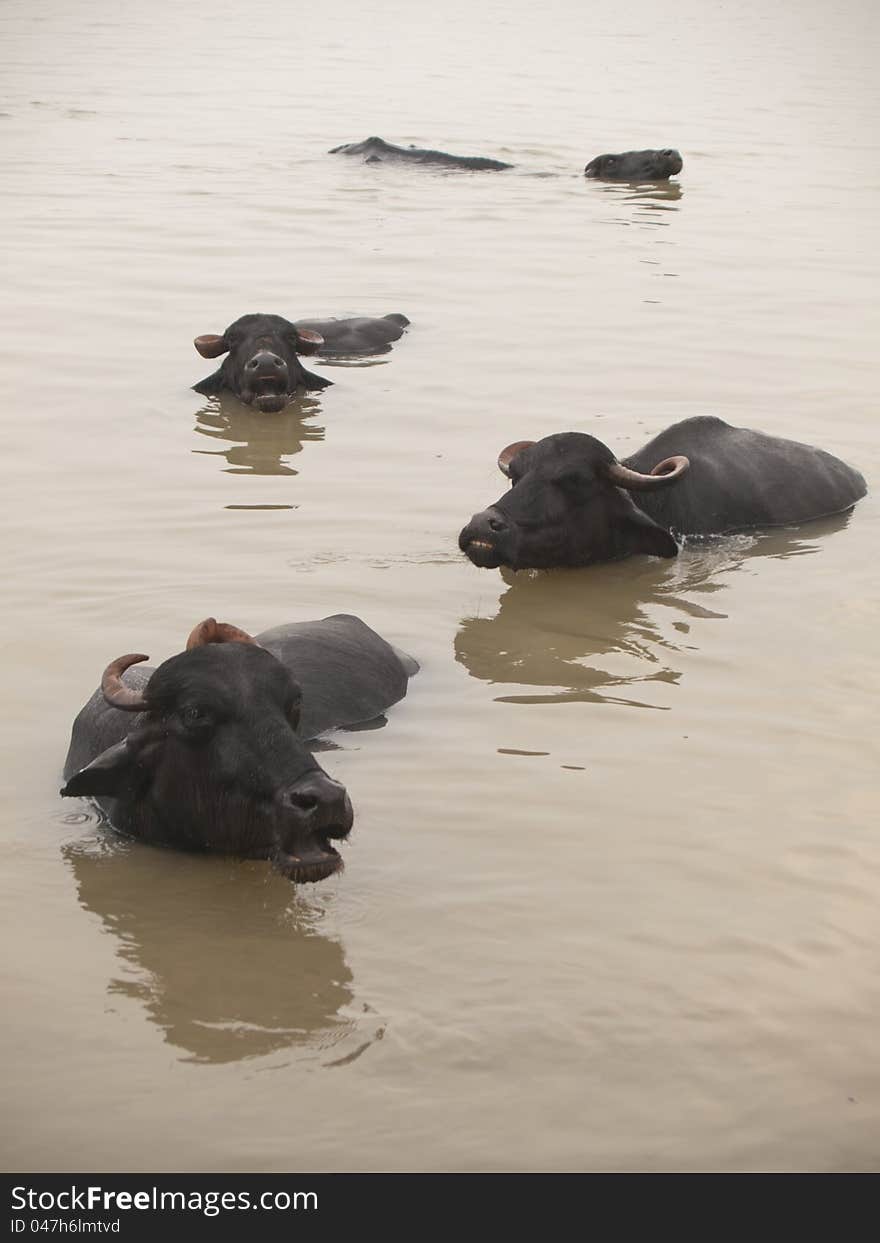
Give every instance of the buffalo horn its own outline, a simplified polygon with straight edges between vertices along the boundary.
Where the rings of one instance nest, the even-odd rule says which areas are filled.
[[[121,675],[128,667],[148,659],[146,654],[126,654],[109,663],[102,676],[101,690],[105,700],[110,706],[126,711],[144,711],[149,706],[141,693],[124,685]]]
[[[218,623],[214,617],[208,617],[194,627],[186,642],[186,651],[211,643],[238,642],[256,645],[256,640],[246,632],[235,626],[227,623]]]
[[[677,455],[663,460],[654,467],[650,474],[644,474],[633,470],[616,461],[607,464],[604,468],[607,478],[616,485],[628,490],[647,491],[659,489],[670,485],[683,475],[690,467],[689,459],[685,456]]]

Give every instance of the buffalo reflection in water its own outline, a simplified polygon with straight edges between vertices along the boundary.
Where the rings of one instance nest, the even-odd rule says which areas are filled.
[[[681,186],[674,182],[632,183],[598,183],[587,181],[588,185],[598,189],[600,193],[610,196],[609,205],[621,209],[621,215],[613,218],[612,223],[627,225],[635,224],[650,227],[667,226],[672,219],[664,219],[664,214],[674,213],[679,210],[678,204],[683,192]]]
[[[306,421],[322,414],[322,395],[302,393],[291,399],[282,411],[268,414],[260,412],[242,403],[231,393],[223,392],[197,411],[195,432],[219,441],[233,442],[232,447],[213,450],[195,448],[194,453],[226,458],[226,473],[265,475],[295,475],[299,472],[285,460],[300,453],[306,443],[324,440],[324,426],[311,425]],[[340,369],[387,365],[386,360],[353,358],[340,355],[325,363],[327,367]]]
[[[309,906],[287,882],[260,863],[187,855],[132,842],[102,827],[95,838],[67,844],[62,851],[76,878],[82,907],[97,914],[116,939],[121,971],[109,984],[109,992],[137,999],[168,1040],[198,1062],[223,1063],[295,1048],[325,1065],[352,1060],[383,1033],[370,1008],[361,1020],[352,1011],[353,979],[340,942],[319,932],[321,907]]]
[[[539,693],[516,693],[498,696],[500,703],[592,702],[665,709],[657,700],[657,684],[678,684],[677,652],[697,647],[690,637],[693,622],[722,620],[728,615],[706,606],[727,584],[727,579],[757,557],[783,558],[820,552],[824,538],[847,525],[850,513],[816,521],[801,529],[689,542],[673,562],[642,558],[572,570],[500,572],[507,587],[494,617],[465,617],[454,640],[456,658],[473,677],[486,682],[543,688]]]
[[[307,395],[299,396],[278,413],[266,414],[245,406],[230,394],[225,394],[220,398],[213,399],[196,414],[196,433],[220,441],[235,442],[232,447],[213,450],[195,448],[194,453],[224,457],[228,465],[224,468],[228,473],[264,475],[297,475],[297,471],[284,460],[301,452],[305,443],[324,440],[324,428],[305,422],[321,413],[321,399]]]

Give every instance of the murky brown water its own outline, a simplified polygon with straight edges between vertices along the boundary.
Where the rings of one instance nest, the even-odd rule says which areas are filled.
[[[649,3],[340,4],[307,14],[290,4],[132,5],[100,0],[6,0],[1,10],[6,294],[2,315],[7,643],[3,850],[7,963],[2,1058],[8,1110],[6,1169],[871,1169],[880,1162],[880,847],[877,790],[878,503],[870,496],[847,521],[688,549],[673,564],[642,560],[581,572],[510,577],[469,567],[455,550],[458,526],[503,489],[494,454],[511,439],[588,429],[623,454],[676,418],[703,412],[820,444],[880,478],[876,390],[878,24],[875,4]],[[164,659],[208,612],[248,628],[352,610],[424,663],[384,730],[339,736],[325,766],[348,784],[359,816],[341,879],[296,892],[261,864],[186,858],[113,839],[86,806],[57,798],[70,721],[109,658],[134,648]],[[251,310],[306,315],[405,311],[414,327],[393,353],[369,366],[327,369],[336,386],[278,418],[219,407],[187,389],[208,371],[190,341]],[[371,134],[515,160],[519,171],[470,177],[363,165],[324,152]],[[576,174],[597,152],[670,143],[684,152],[681,193],[589,184]]]

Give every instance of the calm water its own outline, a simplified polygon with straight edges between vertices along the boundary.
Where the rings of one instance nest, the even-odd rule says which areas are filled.
[[[2,823],[4,874],[6,1168],[102,1170],[577,1169],[868,1169],[880,1164],[880,848],[877,789],[878,502],[870,495],[847,521],[687,548],[673,564],[646,559],[580,572],[511,576],[474,569],[456,553],[457,529],[504,488],[493,461],[504,443],[563,430],[590,430],[623,455],[673,420],[701,412],[824,445],[877,479],[878,15],[872,0],[737,3],[415,2],[183,6],[87,0],[5,0],[0,11],[5,289],[3,312],[6,767]],[[248,629],[351,610],[422,660],[423,671],[381,731],[339,735],[324,764],[347,784],[358,812],[343,877],[296,892],[263,864],[181,857],[114,839],[87,806],[57,797],[70,722],[109,659],[131,649],[169,656],[209,612]],[[274,417],[216,404],[188,390],[208,370],[190,341],[256,309],[292,316],[405,311],[414,326],[391,354],[364,367],[317,365],[336,385]],[[509,174],[461,175],[360,164],[324,152],[370,134],[515,161]],[[599,152],[671,144],[684,153],[680,184],[661,191],[586,183],[578,171]]]

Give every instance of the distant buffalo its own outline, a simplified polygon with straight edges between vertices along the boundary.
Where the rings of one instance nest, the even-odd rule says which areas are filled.
[[[364,156],[364,163],[376,163],[389,161],[423,165],[430,165],[479,171],[498,171],[510,168],[512,165],[493,159],[482,157],[454,155],[435,150],[418,148],[414,146],[402,147],[391,144],[378,137],[371,137],[361,142],[344,144],[331,149],[329,153]]]
[[[682,171],[683,163],[680,153],[676,149],[647,150],[598,155],[585,166],[584,173],[587,178],[632,182],[644,182],[665,180]]]
[[[269,860],[294,882],[320,881],[341,867],[341,858],[333,843],[349,835],[354,815],[345,787],[325,773],[305,742],[329,729],[371,722],[406,694],[408,678],[419,668],[412,658],[394,648],[355,616],[338,615],[318,621],[283,625],[254,637],[237,628],[208,618],[193,629],[184,651],[155,668],[130,668],[149,658],[139,653],[122,656],[108,664],[100,686],[75,719],[61,795],[94,797],[117,829],[143,841],[185,849]]]
[[[216,395],[226,390],[262,412],[273,413],[281,411],[298,390],[322,390],[333,382],[308,370],[300,362],[300,355],[371,354],[386,352],[393,341],[398,340],[410,321],[400,313],[378,317],[290,321],[277,315],[249,314],[238,319],[221,334],[205,334],[194,338],[195,348],[203,358],[212,359],[227,355],[219,369],[194,386],[194,390],[205,395]]]
[[[538,442],[519,441],[502,450],[497,463],[513,487],[489,508],[475,515],[459,534],[459,547],[475,565],[486,568],[505,566],[515,569],[586,565],[641,554],[673,558],[680,548],[676,537],[717,535],[761,528],[793,525],[849,510],[866,492],[865,480],[858,471],[820,449],[747,429],[735,428],[715,417],[695,417],[673,425],[622,463],[609,448],[588,434],[566,433],[551,435]]]
[[[453,155],[438,150],[397,146],[377,137],[371,137],[361,142],[343,144],[331,149],[330,153],[362,156],[365,163],[396,162],[478,171],[498,171],[516,167],[508,163],[486,157]],[[648,150],[599,155],[586,165],[584,172],[587,178],[633,182],[662,181],[682,171],[683,163],[680,153],[676,149]]]

